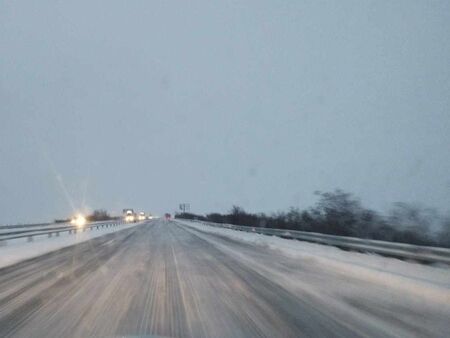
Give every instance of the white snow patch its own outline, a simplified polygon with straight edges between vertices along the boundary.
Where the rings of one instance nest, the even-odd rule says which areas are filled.
[[[426,298],[435,302],[450,304],[450,268],[443,266],[433,266],[386,257],[373,254],[345,251],[335,247],[265,235],[222,228],[217,228],[194,222],[176,220],[193,228],[210,233],[225,236],[232,239],[247,243],[266,247],[291,258],[301,259],[314,265],[319,269],[330,271],[346,277],[353,277],[383,287],[391,288]]]
[[[133,224],[123,224],[113,227],[94,229],[93,230],[79,231],[75,234],[74,233],[62,232],[58,237],[53,234],[53,236],[49,238],[44,235],[33,237],[33,242],[27,242],[27,238],[8,240],[6,245],[0,246],[0,268],[14,264],[23,260],[31,258],[69,246],[77,244],[94,238],[133,227],[143,223],[137,223]]]

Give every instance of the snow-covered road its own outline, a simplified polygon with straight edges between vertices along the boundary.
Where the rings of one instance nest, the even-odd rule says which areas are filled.
[[[0,270],[0,336],[37,337],[141,336],[148,335],[183,337],[440,337],[449,336],[450,301],[449,272],[444,268],[426,266],[368,255],[348,252],[318,245],[196,225],[186,222],[169,222],[158,220],[143,225],[106,235],[35,258]]]

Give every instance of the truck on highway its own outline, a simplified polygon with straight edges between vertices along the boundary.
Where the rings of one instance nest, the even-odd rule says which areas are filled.
[[[137,218],[135,213],[133,209],[123,209],[123,217],[125,222],[128,223],[133,223],[137,221]]]

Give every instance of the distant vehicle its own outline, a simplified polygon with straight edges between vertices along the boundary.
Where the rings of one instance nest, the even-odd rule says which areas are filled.
[[[76,225],[78,227],[84,227],[87,222],[86,218],[83,215],[79,214],[75,216],[70,220],[71,224]]]
[[[145,214],[144,212],[140,212],[138,216],[138,220],[141,221],[145,220],[146,218]]]
[[[123,209],[123,213],[124,221],[127,223],[132,223],[137,221],[137,219],[136,214],[135,214],[133,209]]]
[[[165,213],[165,218],[166,220],[170,220],[171,218],[171,214],[169,213]]]

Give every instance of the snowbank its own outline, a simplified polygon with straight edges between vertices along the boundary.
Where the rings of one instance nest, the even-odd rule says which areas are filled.
[[[57,238],[54,234],[51,238],[44,236],[35,236],[32,242],[27,242],[26,238],[13,240],[8,240],[7,246],[0,246],[0,268],[17,263],[17,262],[34,257],[69,246],[73,245],[101,236],[133,227],[143,223],[137,223],[135,224],[119,225],[116,227],[101,228],[97,230],[86,230],[85,232],[79,231],[75,234],[70,234],[66,232],[61,233]]]
[[[414,294],[419,294],[423,297],[448,304],[450,303],[450,269],[445,266],[431,266],[413,262],[409,262],[373,254],[345,251],[335,247],[283,238],[222,228],[216,228],[199,223],[182,220],[178,222],[189,226],[190,228],[213,234],[224,236],[239,241],[268,248],[289,257],[303,260],[313,264],[318,268],[348,277],[354,277],[364,281]]]

